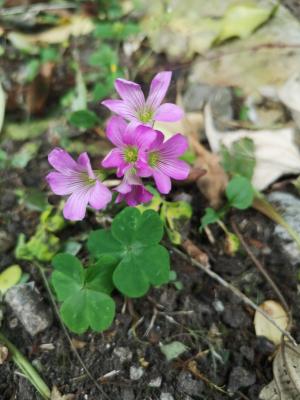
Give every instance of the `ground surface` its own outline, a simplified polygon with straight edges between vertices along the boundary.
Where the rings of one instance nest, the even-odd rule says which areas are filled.
[[[169,393],[176,399],[225,399],[229,396],[217,390],[212,384],[234,392],[233,399],[257,399],[261,387],[271,380],[272,374],[270,357],[275,347],[266,340],[255,336],[253,325],[253,311],[240,302],[235,296],[173,253],[172,265],[184,287],[179,291],[172,285],[151,291],[148,297],[132,301],[134,313],[127,310],[122,314],[122,299],[118,298],[118,313],[114,326],[103,334],[87,334],[76,339],[84,342],[84,347],[78,352],[96,380],[114,369],[120,372],[101,386],[110,399],[159,399],[162,393]],[[56,318],[50,329],[34,338],[27,335],[19,324],[15,325],[15,317],[6,309],[4,330],[9,337],[40,371],[50,386],[56,385],[64,393],[74,393],[76,399],[99,399],[105,398],[85,375],[73,353]],[[300,310],[297,300],[296,271],[279,251],[272,235],[274,225],[254,211],[248,211],[231,216],[239,225],[247,241],[252,244],[252,249],[262,261],[286,297],[293,310],[295,338],[299,340]],[[233,257],[223,254],[223,233],[217,229],[213,231],[218,243],[213,246],[196,234],[200,212],[205,203],[199,193],[192,192],[195,212],[190,236],[201,245],[210,256],[212,268],[258,303],[266,299],[276,299],[270,288],[245,254]],[[12,187],[6,187],[0,201],[2,220],[9,235],[15,240],[20,231],[32,235],[38,214],[16,206],[16,200]],[[0,382],[0,398],[4,400],[13,398],[24,400],[36,398],[33,388],[16,373],[14,364],[10,362],[1,367]],[[45,157],[41,157],[37,160],[32,161],[24,171],[16,175],[12,169],[7,176],[10,182],[26,185],[44,187],[43,177],[48,168]],[[177,339],[189,348],[177,361],[167,362],[159,347],[160,342],[165,344]],[[21,262],[23,269],[31,274],[48,302],[48,298],[38,274],[29,262]],[[137,382],[130,379],[130,367],[142,367],[144,374]],[[76,225],[78,232],[95,225],[94,214],[84,222]],[[1,259],[1,267],[14,262],[13,252],[8,251]],[[121,346],[131,355],[122,364],[118,350]],[[159,388],[148,387],[149,382],[160,376],[162,384]],[[145,336],[154,312],[155,307],[159,312],[152,328]],[[74,232],[74,225],[59,234],[64,238]],[[48,343],[55,345],[52,350],[42,351],[39,346]],[[134,332],[131,328],[141,316],[145,317]],[[194,361],[194,375],[188,367],[188,361]]]
[[[84,363],[94,377],[101,385],[102,391],[98,390],[93,381],[88,378],[74,355],[56,316],[49,329],[33,338],[26,333],[9,308],[4,306],[3,332],[36,367],[50,387],[57,386],[61,393],[72,393],[76,400],[185,400],[258,399],[259,392],[272,378],[272,359],[275,349],[274,345],[265,339],[256,337],[253,324],[253,310],[247,307],[233,294],[176,254],[172,251],[172,267],[183,287],[180,291],[172,284],[151,291],[147,297],[132,301],[131,307],[125,307],[122,297],[117,298],[117,316],[112,328],[102,334],[71,335],[77,342],[78,351]],[[0,241],[4,249],[0,258],[0,272],[15,262],[14,250],[19,233],[24,233],[28,237],[33,235],[41,214],[21,204],[15,190],[38,189],[49,194],[44,178],[48,171],[47,154],[60,141],[49,131],[39,138],[42,143],[37,156],[23,169],[10,167],[0,171]],[[211,268],[242,291],[258,304],[267,299],[276,299],[275,294],[243,250],[233,257],[224,253],[224,233],[214,225],[212,232],[216,240],[214,245],[210,244],[206,236],[198,233],[199,222],[207,203],[194,184],[185,187],[176,187],[170,199],[183,192],[192,196],[193,216],[188,236],[208,254]],[[300,306],[297,291],[297,269],[282,252],[273,234],[275,225],[256,211],[249,210],[228,215],[226,223],[229,228],[231,218],[236,222],[245,239],[283,293],[293,313],[292,335],[300,342]],[[20,375],[12,361],[6,361],[0,368],[0,400],[29,400],[40,399],[31,385]],[[74,76],[69,77],[69,71],[64,66],[58,68],[45,108],[52,107],[58,97],[74,84]],[[90,213],[84,222],[68,225],[58,234],[62,242],[69,238],[80,237],[90,229],[98,226],[95,214]],[[71,139],[96,146],[102,156],[108,142],[94,132],[70,135]],[[176,340],[187,346],[187,350],[176,360],[168,362],[159,347]],[[38,271],[31,262],[17,261],[38,287],[45,302],[51,304]],[[185,75],[189,65],[182,70],[165,61],[164,56],[158,56],[147,71],[147,78],[163,66],[176,70],[175,79]],[[11,121],[24,121],[28,117],[24,109],[13,108],[8,113]],[[3,147],[11,157],[19,150],[23,142],[8,140]],[[298,1],[283,1],[298,18],[300,10]],[[15,67],[15,63],[8,63],[1,66],[8,76]],[[102,116],[108,116],[98,104],[91,106]],[[49,203],[58,205],[57,197],[49,195]],[[84,40],[78,39],[78,49],[83,42],[83,48],[89,51]],[[133,379],[134,371],[138,371],[142,376],[137,380]],[[113,376],[102,378],[114,370]],[[68,50],[65,57],[70,56],[72,50]],[[80,254],[86,255],[83,247]]]

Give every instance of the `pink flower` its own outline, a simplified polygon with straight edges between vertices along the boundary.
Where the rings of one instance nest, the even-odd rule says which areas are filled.
[[[147,162],[145,165],[143,161],[138,162],[138,168],[143,172],[139,175],[146,177],[152,175],[159,191],[164,194],[170,193],[171,188],[171,178],[178,180],[183,180],[187,178],[190,168],[186,162],[178,159],[188,148],[188,143],[186,138],[180,134],[176,134],[165,142],[164,141],[164,136],[160,131],[156,131],[157,135],[156,139],[150,146],[147,153]]]
[[[58,195],[70,195],[64,207],[63,213],[65,218],[71,220],[81,220],[85,217],[86,209],[88,205],[97,210],[105,208],[111,200],[112,195],[110,191],[95,175],[91,167],[90,161],[87,153],[82,153],[78,158],[77,162],[64,150],[60,148],[56,148],[49,153],[48,160],[51,165],[56,171],[48,174],[46,179],[52,191]]]
[[[177,105],[170,103],[161,104],[165,96],[170,84],[172,72],[168,71],[164,71],[157,74],[152,81],[151,84],[148,98],[146,100],[139,84],[120,78],[115,81],[115,87],[122,100],[117,100],[111,99],[102,101],[102,104],[117,114],[123,117],[127,120],[134,123],[142,123],[148,125],[152,125],[154,121],[162,121],[171,122],[179,120],[183,117],[183,112]]]
[[[121,184],[114,189],[116,191],[120,194],[118,196],[116,199],[116,204],[124,200],[130,206],[135,206],[141,203],[147,203],[152,199],[153,195],[148,191],[146,189],[143,185],[142,181],[136,174],[136,170],[133,168],[127,170],[121,183]]]
[[[146,151],[150,145],[156,138],[156,131],[149,127],[142,125],[135,126],[127,125],[124,119],[115,115],[109,120],[106,133],[108,138],[116,147],[103,159],[102,164],[103,168],[117,168],[117,176],[122,177],[127,170],[135,166],[138,161],[146,157]]]

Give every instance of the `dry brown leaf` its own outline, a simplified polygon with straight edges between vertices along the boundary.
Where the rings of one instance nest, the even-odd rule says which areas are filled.
[[[1,365],[5,362],[7,358],[9,353],[8,354],[8,350],[7,347],[1,344],[0,345],[0,365]]]
[[[286,128],[274,130],[267,130],[253,131],[242,129],[229,132],[219,132],[214,125],[211,109],[208,104],[205,108],[205,130],[210,146],[214,153],[219,153],[222,144],[229,149],[233,143],[245,137],[252,139],[255,147],[255,155],[256,163],[252,180],[254,187],[258,190],[262,190],[266,188],[272,183],[282,176],[288,174],[300,174],[300,154],[294,140],[295,136],[294,128]]]
[[[190,240],[186,239],[188,240],[183,241],[182,246],[185,250],[188,255],[193,258],[199,262],[203,265],[207,267],[209,267],[209,258],[207,254],[201,249],[197,246]]]
[[[272,324],[260,313],[256,311],[254,319],[254,323],[256,335],[265,337],[276,345],[281,344],[282,332]],[[274,320],[278,326],[284,330],[287,328],[289,319],[287,313],[280,304],[272,300],[268,300],[260,305],[260,308]]]
[[[71,340],[72,344],[76,349],[80,349],[84,348],[87,344],[87,342],[81,341],[77,339],[73,338]]]
[[[295,347],[289,344],[283,343],[274,360],[273,365],[273,371],[274,379],[266,386],[262,390],[259,396],[260,400],[300,400],[300,346]]]
[[[8,37],[9,39],[12,34],[17,35],[19,41],[23,41],[23,45],[27,43],[29,45],[40,43],[55,44],[62,43],[68,40],[70,36],[76,37],[89,34],[94,28],[94,24],[92,21],[92,19],[82,15],[74,15],[63,24],[61,25],[43,32],[34,34],[25,34],[18,32],[11,32]]]

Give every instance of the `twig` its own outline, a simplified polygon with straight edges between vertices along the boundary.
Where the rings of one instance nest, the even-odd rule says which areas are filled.
[[[91,380],[104,397],[108,400],[111,398],[104,392],[104,391],[90,372],[83,361],[74,345],[73,344],[72,340],[59,314],[59,311],[52,293],[46,276],[43,268],[39,263],[35,262],[35,265],[38,269],[40,273],[46,289],[58,319],[61,325],[65,335],[69,343],[71,348],[75,355],[78,361],[84,370],[89,379]]]
[[[282,293],[276,284],[266,270],[259,260],[258,260],[249,247],[245,241],[242,235],[233,219],[231,219],[231,225],[233,230],[238,237],[239,239],[241,244],[257,268],[264,277],[269,284],[273,289],[277,295],[289,317],[289,322],[288,326],[292,325],[291,324],[292,319],[291,312],[287,303]]]
[[[246,304],[250,306],[253,309],[261,314],[274,326],[285,336],[296,346],[298,345],[295,340],[288,331],[283,329],[264,311],[242,292],[234,286],[225,280],[219,275],[210,269],[209,269],[194,259],[189,257],[184,253],[180,250],[172,246],[172,250],[179,255],[184,259],[191,262],[195,266],[203,271],[207,274],[213,279],[232,292],[238,297]]]

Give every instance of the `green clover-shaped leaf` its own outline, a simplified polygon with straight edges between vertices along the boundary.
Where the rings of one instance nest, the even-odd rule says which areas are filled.
[[[83,333],[90,327],[96,331],[102,331],[108,328],[112,323],[115,313],[115,304],[113,300],[109,295],[113,288],[112,275],[116,264],[114,258],[107,256],[102,257],[93,265],[86,269],[83,268],[81,263],[76,257],[66,253],[60,253],[54,257],[52,264],[55,270],[52,275],[51,280],[59,301],[63,302],[60,311],[63,320],[70,330],[76,333]]]
[[[158,244],[162,238],[163,234],[163,223],[156,211],[148,210],[141,214],[137,208],[128,207],[118,214],[114,220],[110,231],[102,230],[98,230],[91,233],[88,240],[88,247],[90,252],[96,259],[102,254],[113,256],[118,260],[118,264],[113,274],[113,282],[120,292],[129,297],[141,297],[146,293],[151,285],[159,285],[169,282],[169,276],[170,266],[169,253],[165,248]]]

